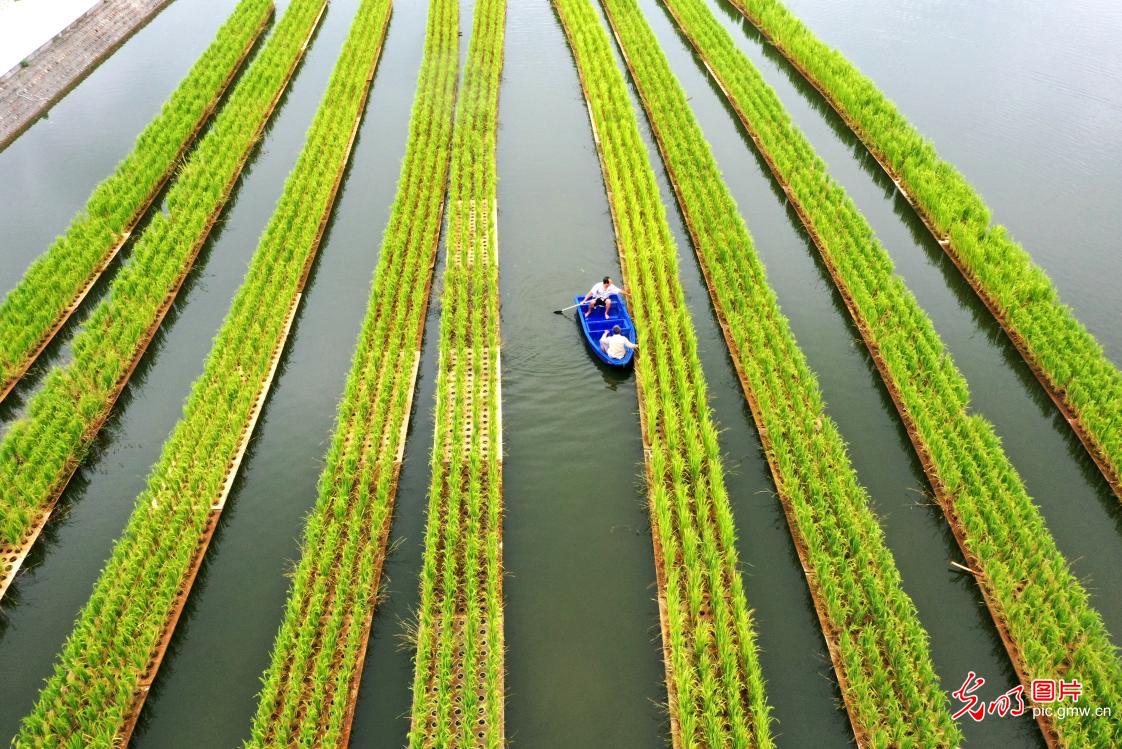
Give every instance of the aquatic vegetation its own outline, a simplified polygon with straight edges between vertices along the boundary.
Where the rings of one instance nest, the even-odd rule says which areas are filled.
[[[678,276],[677,253],[627,89],[612,54],[609,37],[587,0],[553,1],[569,39],[588,104],[616,233],[624,279],[632,292],[631,308],[641,347],[635,361],[646,461],[646,476],[658,582],[658,594],[671,727],[675,746],[772,746],[771,722],[753,628],[734,545],[734,530],[717,435],[698,354],[696,337]]]
[[[425,48],[415,96],[407,147],[389,223],[384,233],[366,315],[337,416],[336,426],[318,487],[318,500],[305,529],[303,547],[260,698],[249,746],[346,745],[378,592],[414,387],[447,186],[458,68],[458,4],[453,0],[437,0],[430,5]]]
[[[988,420],[969,412],[969,388],[924,311],[893,268],[890,258],[846,192],[828,176],[827,169],[772,90],[700,0],[662,0],[714,76],[811,235],[892,396],[942,508],[980,588],[1025,690],[1033,679],[1076,679],[1090,704],[1122,710],[1122,666],[1100,615],[1090,604],[1087,593],[1060,552]],[[1119,722],[1088,715],[1055,720],[1043,715],[1037,718],[1049,740],[1075,745],[1105,746],[1121,741]]]
[[[931,661],[926,635],[914,606],[903,589],[897,567],[834,421],[827,415],[817,381],[780,310],[746,226],[688,104],[686,97],[635,0],[601,0],[645,109],[685,219],[716,310],[760,435],[806,576],[843,695],[859,745],[957,746],[962,739]]]
[[[6,396],[70,316],[98,278],[120,250],[215,109],[228,86],[265,29],[273,9],[272,0],[241,0],[216,36],[154,118],[139,135],[132,150],[94,190],[82,211],[73,218],[67,229],[27,270],[24,277],[0,303],[0,401]]]
[[[418,612],[410,747],[481,746],[496,749],[505,746],[502,530],[502,423],[500,385],[496,146],[499,90],[505,32],[506,0],[477,0],[453,134],[441,314],[432,469]]]
[[[30,400],[26,416],[13,424],[0,443],[0,542],[16,545],[33,543],[58,497],[90,447],[171,306],[197,256],[232,193],[243,168],[297,66],[322,15],[326,0],[295,2],[277,23],[267,42],[240,79],[208,131],[182,167],[166,198],[167,211],[156,214],[111,284],[105,299],[100,302],[72,341],[73,360],[47,374],[43,388]]]
[[[1049,278],[1004,226],[991,224],[991,213],[981,197],[954,166],[941,159],[934,148],[867,76],[836,50],[826,45],[778,0],[731,0],[836,110],[893,179],[993,314],[1079,436],[1118,496],[1122,500],[1122,373],[1106,356],[1101,346],[1063,301]]]
[[[268,0],[221,0],[222,16],[206,24],[191,10],[173,39],[121,48],[119,70],[192,44],[199,54],[235,5],[203,82],[213,86],[162,122],[184,139],[144,147],[152,166],[184,144],[154,209],[139,209],[131,182],[103,206],[117,222],[143,212],[116,259],[58,338],[75,336],[59,365],[0,428],[0,597],[21,565],[27,573],[0,608],[0,644],[9,688],[0,711],[18,748],[175,743],[277,747],[409,744],[410,748],[665,745],[679,749],[844,744],[912,749],[1039,740],[1035,725],[1000,706],[1063,708],[1038,720],[1049,747],[1122,746],[1120,703],[1122,666],[1103,619],[1121,599],[1098,572],[1110,566],[1113,498],[1100,508],[1082,449],[1050,441],[1016,451],[1082,481],[1052,525],[1065,559],[936,332],[860,213],[792,122],[826,110],[788,113],[738,49],[739,13],[711,0],[554,0],[547,4],[473,0],[469,25],[457,0],[392,5],[394,0],[284,0],[268,41]],[[574,327],[551,314],[572,278],[608,261],[614,244],[640,346],[628,370],[601,368]],[[949,250],[1001,230],[979,215],[928,217],[907,175],[877,155]],[[240,220],[269,202],[237,269],[213,290],[201,259],[246,242]],[[106,103],[80,93],[53,116],[56,136],[77,137]],[[955,707],[981,673],[1004,692],[979,727]],[[53,159],[11,185],[33,196],[68,175]],[[155,358],[195,380],[183,393],[146,370]],[[1037,681],[1078,688],[1078,705],[1035,696]],[[863,348],[830,325],[813,328],[845,304]],[[1032,412],[1005,416],[1009,425],[1038,420],[1037,402],[1020,392],[1000,401]],[[331,19],[292,92],[284,93],[322,19]],[[930,503],[901,494],[921,466],[930,481]],[[317,267],[319,253],[359,253],[369,261]],[[184,128],[210,103],[215,110],[193,141]],[[703,75],[691,100],[673,72]],[[885,27],[914,32],[915,17],[904,12]],[[963,673],[935,673],[960,663],[977,671],[955,692]],[[59,583],[87,576],[78,602]],[[284,127],[263,137],[283,99]],[[945,275],[928,267],[918,276],[938,287]],[[731,186],[749,193],[742,219]],[[900,170],[926,163],[907,150]],[[1000,359],[978,371],[1008,376]],[[905,433],[920,461],[899,453]],[[237,191],[243,165],[255,189]],[[405,450],[411,426],[425,442]],[[134,180],[138,196],[159,174]]]
[[[97,737],[96,745],[126,745],[211,539],[274,376],[350,154],[390,16],[390,0],[362,0],[302,150],[204,366],[189,395],[182,416],[166,443],[130,518],[74,627],[32,713],[25,719],[15,745],[22,747],[63,745],[75,737]],[[280,25],[304,38],[323,8],[322,0],[294,0]],[[339,732],[337,711],[325,729]]]

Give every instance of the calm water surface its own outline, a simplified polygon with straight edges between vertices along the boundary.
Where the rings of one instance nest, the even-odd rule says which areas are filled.
[[[792,0],[787,4],[823,39],[840,49],[890,97],[948,161],[958,167],[982,194],[998,222],[1005,223],[1056,283],[1064,299],[1101,342],[1115,363],[1122,362],[1122,326],[1118,325],[1120,296],[1115,282],[1122,276],[1122,254],[1118,253],[1122,219],[1122,57],[1122,4],[1108,0],[1092,0],[1076,5],[1058,0],[997,1],[863,0]]]
[[[603,371],[587,356],[572,319],[550,313],[602,274],[619,272],[605,196],[572,57],[549,4],[510,2],[500,113],[499,164],[500,291],[502,298],[508,734],[515,745],[538,747],[656,747],[667,739],[652,560],[633,378]],[[1122,29],[1122,10],[1106,1],[1076,10],[1057,1],[971,3],[791,0],[813,29],[854,60],[979,188],[989,204],[1044,267],[1116,361],[1121,359],[1117,197],[1122,190],[1122,54],[1112,45]],[[260,673],[267,664],[287,585],[361,319],[402,156],[427,12],[423,0],[398,0],[355,154],[265,413],[137,734],[137,746],[236,746],[248,733]],[[20,580],[6,600],[0,623],[0,734],[12,735],[27,712],[176,419],[297,155],[358,0],[334,0],[308,56],[174,309]],[[655,0],[640,0],[743,211],[776,291],[844,435],[932,643],[935,667],[950,690],[973,668],[1002,690],[1014,677],[972,582],[947,569],[958,554],[892,407],[810,243],[740,128]],[[992,419],[1054,534],[1115,634],[1122,632],[1122,596],[1110,582],[1122,559],[1119,505],[996,326],[851,135],[723,0],[712,7],[772,85],[874,227],[970,381],[977,409]],[[681,274],[722,439],[749,603],[754,610],[780,746],[843,746],[851,740],[806,587],[742,394],[649,133],[641,121],[679,248]],[[0,156],[0,294],[11,288],[118,160],[212,37],[234,0],[175,2]],[[376,617],[354,725],[355,746],[401,746],[409,726],[413,656],[400,645],[415,611],[428,485],[442,264],[438,266],[384,583],[387,596]],[[962,726],[971,745],[1038,746],[1032,724],[997,720]],[[461,56],[469,44],[471,1],[461,3]],[[16,415],[33,383],[0,418]],[[64,361],[66,346],[57,346],[46,361]]]

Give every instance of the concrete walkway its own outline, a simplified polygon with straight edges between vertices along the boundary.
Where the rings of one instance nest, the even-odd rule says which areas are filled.
[[[88,11],[32,53],[21,63],[0,77],[0,149],[4,148],[131,36],[168,4],[172,0],[100,0]]]

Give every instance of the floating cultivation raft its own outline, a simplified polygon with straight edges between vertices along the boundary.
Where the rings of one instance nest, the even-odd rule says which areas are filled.
[[[129,262],[115,277],[104,300],[96,308],[73,341],[74,361],[50,372],[41,391],[31,399],[26,417],[14,423],[0,442],[0,544],[0,559],[16,559],[5,564],[0,590],[2,596],[47,522],[57,501],[101,429],[171,307],[206,240],[231,195],[244,166],[297,67],[326,8],[326,0],[316,0],[314,15],[286,12],[266,44],[239,81],[211,127],[181,170],[166,198],[167,213],[156,214],[134,248]],[[306,10],[306,2],[295,7]]]
[[[408,144],[390,220],[385,229],[365,320],[338,413],[337,423],[319,485],[319,496],[305,532],[303,549],[259,702],[249,746],[347,746],[376,603],[414,391],[447,186],[458,67],[458,3],[454,0],[437,0],[430,5],[425,49],[417,86]]]
[[[826,45],[777,0],[729,0],[818,92],[860,139],[996,319],[1090,454],[1117,496],[1122,500],[1122,372],[1107,358],[1101,346],[1060,299],[1056,287],[1028,253],[999,225],[991,225],[990,211],[979,195],[953,166],[939,157],[935,150],[882,92],[839,52]]]
[[[464,76],[455,119],[449,193],[449,209],[436,398],[436,419],[418,622],[411,726],[408,742],[411,749],[434,747],[483,747],[495,749],[505,746],[502,530],[502,436],[497,224],[496,219],[496,148],[499,88],[505,31],[506,0],[477,0]]]
[[[901,585],[900,576],[866,492],[859,483],[836,424],[827,416],[818,383],[781,312],[747,229],[676,78],[635,0],[600,0],[646,112],[679,203],[746,398],[750,406],[806,578],[858,746],[957,746],[963,737],[950,717],[949,705],[931,661],[926,635],[914,606]]]
[[[348,161],[392,10],[388,0],[364,0],[358,11],[300,155],[204,367],[203,374],[194,383],[182,417],[167,442],[125,530],[84,609],[33,712],[25,720],[15,743],[26,747],[60,736],[94,736],[99,746],[127,744],[202,561],[272,381]],[[321,0],[294,0],[281,23],[303,30],[313,25],[324,9]]]
[[[0,303],[0,401],[4,400],[67,322],[126,243],[214,111],[228,87],[266,27],[273,10],[272,0],[242,0],[215,38],[154,119],[139,136],[132,151],[98,187],[64,233],[29,268],[22,280]]]
[[[732,106],[810,234],[872,356],[901,417],[938,500],[978,584],[1015,669],[1027,691],[1032,679],[1078,679],[1090,704],[1122,711],[1122,665],[1099,613],[1090,604],[1087,592],[1075,577],[1002,448],[990,422],[968,413],[969,389],[931,323],[893,268],[890,258],[844,190],[830,179],[823,163],[770,88],[709,11],[699,0],[662,0]],[[1042,712],[1036,717],[1046,741],[1052,746],[1079,745],[1108,746],[1122,742],[1121,725],[1089,715],[1056,720]]]
[[[642,347],[635,359],[672,738],[675,747],[711,746],[772,747],[770,708],[766,702],[755,637],[734,546],[734,527],[725,486],[716,426],[711,415],[694,332],[677,272],[677,253],[623,77],[614,60],[607,35],[588,0],[555,0],[554,4],[570,42],[585,95],[615,229],[621,264],[632,293],[632,312]]]

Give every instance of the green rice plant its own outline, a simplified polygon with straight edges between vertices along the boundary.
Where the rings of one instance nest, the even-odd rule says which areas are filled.
[[[504,746],[504,676],[501,535],[501,425],[495,157],[499,87],[505,30],[505,0],[478,0],[475,5],[470,43],[455,117],[448,194],[448,223],[436,394],[436,420],[424,557],[421,574],[410,747],[484,746],[494,749]]]
[[[59,746],[91,736],[112,737],[103,746],[125,745],[159,667],[213,533],[275,373],[350,154],[390,17],[390,0],[362,0],[299,157],[199,377],[193,385],[182,416],[166,443],[130,518],[75,625],[34,708],[14,742],[19,747]],[[321,0],[294,0],[278,26],[283,28],[292,16],[295,30],[308,31],[323,8]],[[342,712],[330,707],[304,716],[326,737],[342,731]],[[357,525],[328,535],[334,543],[353,546],[369,529]],[[349,641],[348,655],[354,654],[356,644],[337,610],[330,629]],[[317,663],[320,687],[329,683]]]
[[[1059,550],[988,420],[969,412],[969,389],[926,314],[893,268],[890,258],[844,190],[831,179],[824,164],[750,61],[738,50],[728,34],[701,0],[662,0],[665,7],[711,71],[811,235],[892,396],[934,490],[1007,647],[1012,663],[1027,691],[1033,678],[1079,680],[1087,704],[1122,711],[1122,666],[1102,619]],[[1091,713],[1058,720],[1042,715],[1037,718],[1050,740],[1075,746],[1113,745],[1122,742],[1120,723]]]
[[[50,371],[41,390],[30,401],[26,415],[12,425],[0,441],[0,543],[31,545],[46,521],[55,502],[89,448],[165,316],[232,191],[277,102],[287,86],[325,8],[325,0],[304,0],[292,4],[276,25],[268,41],[240,79],[208,131],[181,169],[167,196],[168,212],[155,215],[101,301],[72,341],[73,361]]]
[[[1021,245],[1011,238],[1004,226],[991,224],[990,212],[981,197],[953,165],[941,159],[932,145],[866,75],[836,50],[828,46],[778,0],[730,0],[826,99],[885,169],[1001,325],[1090,452],[1117,495],[1122,499],[1122,373],[1060,297],[1052,282]]]
[[[262,689],[248,746],[346,745],[377,595],[396,490],[405,425],[409,417],[447,181],[458,66],[458,4],[452,0],[438,0],[430,6],[425,48],[417,85],[408,143],[389,223],[385,229],[367,311],[338,413],[336,426],[320,482],[316,507],[308,520],[301,555]]]
[[[772,746],[770,709],[766,702],[754,634],[736,554],[733,525],[717,440],[695,338],[678,275],[676,250],[624,80],[613,58],[610,42],[592,6],[585,0],[553,1],[569,40],[589,109],[624,273],[632,292],[631,308],[642,348],[635,360],[659,598],[671,731],[675,746]]]
[[[139,135],[133,149],[95,189],[83,209],[43,255],[36,259],[19,282],[0,303],[0,401],[7,395],[78,306],[85,295],[120,250],[211,114],[267,25],[273,9],[272,0],[241,0],[215,37],[155,117]]]

